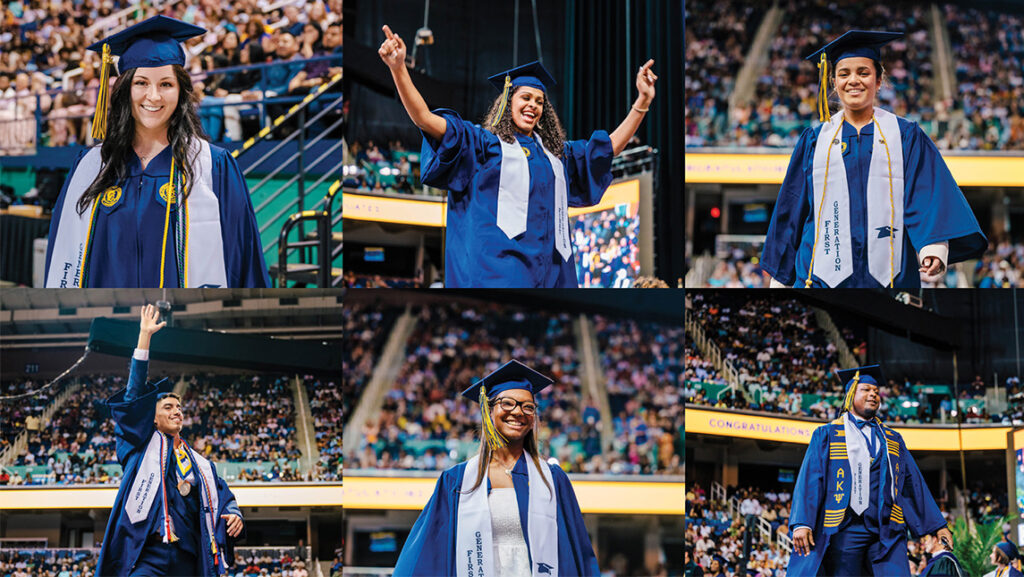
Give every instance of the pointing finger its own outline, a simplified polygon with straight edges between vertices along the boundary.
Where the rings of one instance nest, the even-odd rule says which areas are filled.
[[[394,34],[393,33],[388,25],[384,25],[382,28],[386,36],[389,40],[393,38]]]

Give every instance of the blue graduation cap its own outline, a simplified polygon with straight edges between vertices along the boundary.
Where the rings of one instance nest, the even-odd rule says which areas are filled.
[[[93,139],[101,139],[105,136],[108,83],[109,75],[107,66],[113,62],[113,56],[120,56],[116,69],[118,75],[128,70],[141,67],[150,68],[168,65],[185,65],[185,53],[179,43],[205,33],[205,29],[166,16],[158,15],[127,28],[89,46],[88,49],[100,53],[102,57],[99,95],[97,101],[97,108],[93,123]]]
[[[514,359],[509,361],[462,392],[462,396],[477,402],[494,397],[502,392],[514,389],[525,389],[535,395],[549,386],[555,381]]]
[[[547,87],[558,84],[540,61],[534,61],[492,76],[488,79],[495,88],[502,91],[501,104],[492,126],[496,126],[504,114],[509,94],[514,87],[527,86],[540,90],[546,94],[548,91]]]
[[[850,30],[807,57],[806,60],[812,61],[824,55],[830,62],[835,63],[845,58],[854,57],[866,57],[876,61],[880,61],[880,48],[890,42],[904,36],[903,32],[872,31]]]
[[[805,58],[810,61],[818,59],[819,79],[819,91],[818,98],[819,120],[826,123],[831,117],[827,102],[828,70],[829,61],[834,64],[845,58],[854,57],[867,57],[876,62],[880,61],[880,48],[892,41],[905,35],[901,32],[850,30]]]
[[[838,370],[836,374],[841,383],[846,387],[846,396],[844,402],[844,410],[848,410],[852,405],[852,401],[858,384],[863,383],[873,384],[877,386],[885,382],[881,370],[880,365],[872,365],[868,366],[860,367],[850,369]]]
[[[491,84],[498,90],[504,90],[507,83],[512,88],[522,86],[529,86],[547,93],[547,87],[558,84],[540,61],[534,61],[500,73],[488,78]]]
[[[496,428],[490,414],[490,400],[502,392],[515,389],[520,389],[528,391],[535,395],[552,384],[553,380],[539,373],[517,360],[512,359],[462,392],[462,396],[479,403],[481,408],[481,420],[484,437],[492,451],[507,444],[507,440]]]
[[[1015,544],[1011,542],[1006,541],[1002,541],[998,543],[997,542],[996,547],[1006,555],[1011,562],[1019,557],[1020,557],[1019,552]]]

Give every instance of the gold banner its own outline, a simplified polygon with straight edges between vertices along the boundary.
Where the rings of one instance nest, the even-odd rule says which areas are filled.
[[[690,153],[685,153],[685,183],[736,184],[782,184],[790,161],[789,154]],[[1024,156],[958,156],[948,155],[943,157],[959,186],[999,186],[1024,187]]]
[[[685,416],[686,433],[706,434],[720,436],[805,444],[809,443],[814,430],[825,423],[792,419],[697,409],[688,407]],[[940,427],[892,427],[904,437],[908,450],[958,451],[962,446],[964,450],[1006,450],[1006,435],[1011,427],[964,427],[961,432],[954,426]]]
[[[428,199],[421,197],[397,198],[365,194],[343,193],[342,198],[344,219],[402,224],[429,227],[443,227],[445,222],[446,198]],[[633,204],[639,202],[639,180],[634,179],[611,184],[598,205],[582,208],[569,208],[569,217],[611,209],[620,204]]]
[[[683,515],[685,510],[685,483],[622,481],[589,481],[573,480],[572,485],[583,513]],[[432,478],[402,478],[346,477],[345,482],[345,509],[393,509],[420,510],[426,505],[434,490],[437,480]]]

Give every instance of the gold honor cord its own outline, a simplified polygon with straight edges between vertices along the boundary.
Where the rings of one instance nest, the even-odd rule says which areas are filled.
[[[885,146],[889,173],[890,205],[890,232],[889,236],[890,240],[890,283],[888,288],[893,288],[894,284],[894,238],[896,233],[894,225],[894,202],[893,179],[891,161],[891,157],[887,141],[881,129],[881,127],[873,115],[872,120],[875,124],[882,142]]]
[[[162,246],[159,282],[159,288],[164,288],[164,270],[166,258],[166,245],[171,212],[170,209],[172,201],[175,199],[174,178],[175,172],[175,161],[172,153],[172,161],[170,171],[169,189],[166,201],[165,222],[163,232],[163,242]]]
[[[100,140],[105,139],[107,115],[107,111],[109,96],[109,67],[113,60],[108,43],[104,44],[102,49],[100,83],[95,113],[93,119],[92,131],[91,135],[94,140]]]
[[[831,151],[833,147],[830,143],[826,159],[826,167],[822,191],[816,221],[815,232],[815,236],[812,247],[811,259],[805,284],[805,288],[810,288],[812,284],[812,274],[817,244],[820,236],[820,232],[821,216],[823,211],[827,186],[830,164]],[[830,141],[834,142],[844,124],[840,123]]]
[[[492,127],[496,126],[502,117],[506,109],[508,95],[511,85],[511,80],[510,75],[506,74],[505,80],[501,98],[501,103],[494,121],[492,123]]]
[[[97,214],[97,210],[100,200],[103,195],[99,194],[94,201],[90,216],[89,226],[87,232],[86,241],[83,250],[79,265],[79,269],[81,272],[81,278],[79,284],[79,288],[87,288],[87,278],[89,250],[92,243],[92,236],[95,230]]]

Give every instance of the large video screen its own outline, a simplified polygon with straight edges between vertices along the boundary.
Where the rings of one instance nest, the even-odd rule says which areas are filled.
[[[570,223],[576,254],[576,262],[578,282],[581,288],[631,288],[640,274],[639,247],[640,224],[638,187],[635,180],[612,185],[617,188],[614,195],[607,193],[597,210],[585,211],[570,216]]]

